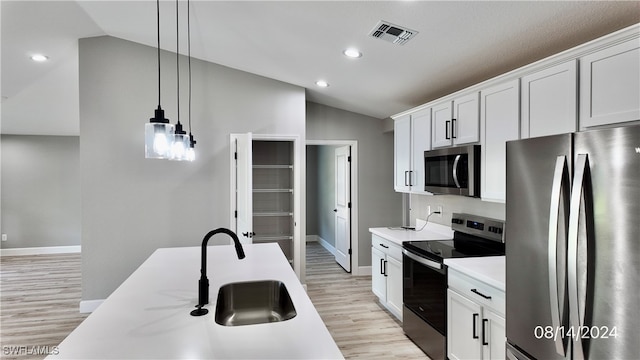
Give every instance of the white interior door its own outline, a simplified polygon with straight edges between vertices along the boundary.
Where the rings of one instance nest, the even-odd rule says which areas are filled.
[[[235,165],[234,173],[235,177],[235,230],[241,242],[246,243],[252,243],[251,239],[253,235],[252,182],[252,133],[245,134],[232,134],[231,140],[233,148],[235,146],[235,153],[234,157]]]
[[[351,272],[351,223],[350,204],[351,200],[350,187],[350,146],[343,146],[335,150],[335,206],[334,210],[335,214],[335,259],[346,271]]]

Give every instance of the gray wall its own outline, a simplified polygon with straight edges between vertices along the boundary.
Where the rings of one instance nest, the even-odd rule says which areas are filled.
[[[469,213],[504,220],[505,218],[505,204],[501,203],[481,201],[480,199],[462,196],[446,195],[438,195],[434,196],[428,195],[418,195],[412,194],[410,201],[410,210],[411,223],[415,225],[415,218],[426,219],[427,215],[427,206],[432,206],[432,211],[436,211],[434,207],[439,205],[443,206],[443,215],[433,214],[428,221],[448,226],[452,225],[451,224],[452,213]]]
[[[335,246],[335,214],[333,210],[335,206],[335,149],[339,146],[321,145],[307,145],[307,152],[307,235],[317,235],[333,246]],[[308,159],[312,157],[311,161]]]
[[[211,229],[230,226],[230,133],[242,133],[298,135],[303,142],[305,138],[305,93],[303,88],[198,60],[192,60],[193,83],[192,116],[193,133],[198,142],[196,146],[197,158],[193,163],[144,159],[143,129],[157,105],[157,73],[155,48],[110,37],[80,39],[79,46],[80,111],[80,159],[82,194],[83,300],[104,299],[157,248],[199,245],[204,234]],[[162,52],[162,106],[172,123],[176,122],[175,54]],[[182,58],[183,69],[181,98],[182,122],[187,122],[186,59]],[[212,242],[229,242],[222,236]],[[194,273],[194,286],[198,276]]]
[[[308,145],[310,146],[306,146],[306,235],[318,235],[318,227],[317,210],[318,206],[317,199],[318,192],[317,187],[318,168],[317,161],[318,146]]]
[[[338,146],[327,146],[318,146],[318,163],[317,194],[318,206],[317,210],[318,228],[318,235],[323,239],[333,246],[335,246],[335,214],[333,210],[335,207],[335,150]]]
[[[359,266],[367,266],[371,264],[371,236],[368,229],[374,227],[397,225],[402,221],[402,196],[393,190],[393,132],[383,132],[383,121],[378,119],[314,103],[307,102],[307,113],[306,128],[307,140],[358,140],[359,217],[358,261]]]
[[[1,135],[1,205],[1,232],[8,235],[8,241],[0,243],[2,248],[20,248],[80,245],[80,193],[79,138],[75,136],[45,136]]]

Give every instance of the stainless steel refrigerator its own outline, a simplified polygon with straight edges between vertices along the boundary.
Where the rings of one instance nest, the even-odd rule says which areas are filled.
[[[506,217],[506,311],[507,357],[513,359],[640,359],[640,125],[629,126],[507,142]]]

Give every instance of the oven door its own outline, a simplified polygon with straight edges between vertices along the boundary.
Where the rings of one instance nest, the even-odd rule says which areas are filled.
[[[446,324],[447,302],[446,298],[447,282],[446,267],[440,262],[425,258],[406,249],[403,249],[403,299],[404,305],[441,334],[446,337]]]

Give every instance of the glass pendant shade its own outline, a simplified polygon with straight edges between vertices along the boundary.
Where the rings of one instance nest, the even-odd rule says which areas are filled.
[[[189,148],[187,149],[186,160],[189,161],[194,161],[195,159],[195,149],[194,149],[196,141],[194,139],[192,134],[190,132],[189,137]]]
[[[170,124],[168,119],[164,118],[164,111],[159,107],[155,111],[155,117],[150,119],[149,123],[145,124],[145,158],[160,159],[166,159],[170,157],[171,146],[173,139],[174,125]]]
[[[176,126],[171,145],[170,154],[169,160],[183,161],[187,159],[187,151],[190,145],[188,136],[184,130],[183,131],[182,126],[179,121]]]

